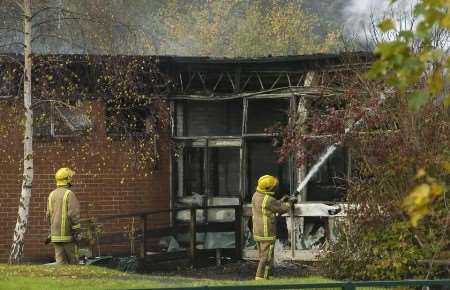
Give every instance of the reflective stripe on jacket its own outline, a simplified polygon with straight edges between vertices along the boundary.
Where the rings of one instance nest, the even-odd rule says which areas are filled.
[[[73,239],[73,232],[80,229],[80,207],[78,199],[73,192],[65,187],[59,187],[51,192],[48,198],[47,207],[47,212],[46,214],[50,224],[50,236],[52,242],[71,242]]]
[[[289,211],[289,203],[284,203],[280,201],[275,199],[272,192],[261,193],[257,191],[253,194],[252,201],[252,209],[253,231],[254,239],[257,241],[274,241],[276,238],[277,229],[276,231],[276,213],[284,213]]]

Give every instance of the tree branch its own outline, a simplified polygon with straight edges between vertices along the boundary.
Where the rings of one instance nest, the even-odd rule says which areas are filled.
[[[15,4],[23,11],[25,11],[25,7],[21,1],[14,1]]]
[[[73,40],[68,39],[58,35],[46,34],[39,34],[30,41],[33,42],[41,37],[43,37],[54,38],[76,46],[77,47],[81,49],[87,49],[87,47],[72,41]]]
[[[11,60],[19,65],[23,68],[23,66],[22,62],[21,62],[17,59],[9,55],[1,54],[0,53],[0,58],[7,58]]]
[[[81,18],[75,17],[63,17],[65,18],[57,19],[49,19],[36,23],[32,25],[32,28],[35,28],[41,25],[45,24],[49,24],[54,22],[58,22],[62,20],[81,20]]]
[[[23,34],[23,30],[17,29],[18,28],[6,27],[0,27],[0,30],[3,30],[9,32],[18,32]]]
[[[11,43],[0,45],[0,48],[13,46],[14,45],[20,45],[22,48],[25,47],[23,43],[19,42],[13,42]]]

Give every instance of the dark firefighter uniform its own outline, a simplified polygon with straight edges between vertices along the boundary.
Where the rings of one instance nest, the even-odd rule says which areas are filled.
[[[254,240],[256,241],[259,253],[259,262],[255,280],[268,279],[271,274],[273,263],[274,248],[277,230],[276,227],[276,213],[281,214],[289,211],[290,206],[289,203],[285,203],[278,200],[273,197],[274,193],[273,190],[278,184],[278,178],[269,175],[265,175],[259,178],[257,187],[252,199],[252,209],[253,231]]]
[[[79,202],[75,194],[70,190],[72,179],[74,172],[68,168],[61,168],[56,172],[55,176],[57,188],[49,194],[47,208],[47,219],[49,220],[50,230],[49,240],[53,243],[55,250],[55,259],[57,264],[79,264],[78,251],[76,243],[80,237],[80,207]]]

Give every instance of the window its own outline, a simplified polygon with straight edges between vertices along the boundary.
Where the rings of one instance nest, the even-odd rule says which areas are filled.
[[[248,104],[247,131],[247,133],[251,134],[260,133],[265,133],[265,129],[269,128],[277,123],[287,124],[288,118],[289,103],[289,99],[249,99]]]
[[[106,125],[106,131],[108,136],[118,137],[127,136],[143,136],[148,132],[154,120],[153,120],[149,106],[134,104],[120,104],[112,101],[106,103],[105,111]]]
[[[36,137],[66,137],[79,136],[87,132],[92,126],[91,121],[87,115],[82,112],[79,108],[67,105],[59,102],[47,101],[35,107],[33,111],[34,119],[33,135]]]
[[[177,107],[177,120],[180,120],[177,125],[177,136],[236,136],[241,135],[242,127],[242,99],[237,100],[213,101],[187,101],[179,103]]]
[[[278,198],[286,194],[290,194],[290,183],[288,166],[286,163],[282,164],[277,164],[276,155],[273,151],[271,140],[256,140],[248,142],[248,188],[249,186],[246,198],[246,201],[250,201],[252,194],[255,190],[258,178],[267,174],[275,176],[279,179],[279,183],[277,191]]]
[[[178,197],[188,196],[196,193],[201,195],[214,196],[242,196],[247,202],[255,188],[256,182],[259,177],[266,174],[270,174],[279,177],[280,183],[277,192],[280,196],[289,193],[293,182],[293,175],[289,170],[289,164],[277,164],[277,159],[272,143],[272,136],[265,134],[265,129],[279,123],[287,123],[291,98],[250,98],[246,100],[240,98],[238,99],[198,101],[194,100],[182,100],[174,102],[175,138],[183,147],[182,153],[175,166],[174,183]],[[248,102],[246,132],[243,133],[244,102]],[[241,178],[241,166],[247,170]]]
[[[307,188],[307,201],[341,201],[345,193],[348,170],[348,153],[345,148],[339,147],[334,153],[322,166],[314,177],[309,181]]]
[[[239,195],[240,173],[240,153],[239,148],[211,147],[207,148],[203,147],[187,147],[184,156],[184,185],[185,195],[198,194],[212,196],[228,196]]]
[[[209,151],[210,155],[210,164],[209,168],[211,181],[209,185],[210,191],[214,195],[226,196],[233,195],[239,195],[240,173],[240,152],[238,148],[215,148]]]

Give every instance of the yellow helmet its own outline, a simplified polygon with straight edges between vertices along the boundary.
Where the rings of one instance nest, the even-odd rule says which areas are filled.
[[[55,177],[57,187],[71,185],[72,181],[72,178],[74,175],[76,173],[69,168],[65,167],[63,168],[61,168],[56,172]]]
[[[272,191],[278,184],[279,180],[275,177],[270,175],[264,175],[258,179],[256,191],[263,193],[268,193]]]

